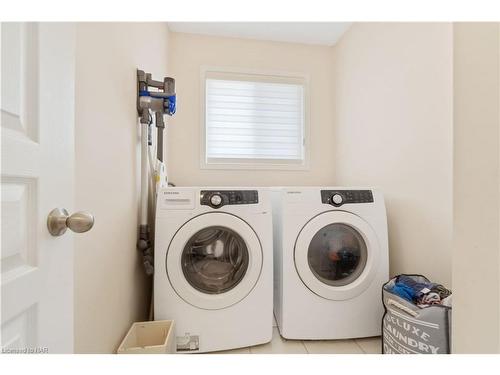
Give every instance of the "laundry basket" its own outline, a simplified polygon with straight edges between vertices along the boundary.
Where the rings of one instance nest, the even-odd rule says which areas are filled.
[[[388,281],[382,288],[382,296],[385,311],[382,322],[382,354],[449,354],[451,343],[451,307],[437,304],[422,308],[392,292],[392,288],[396,282],[397,276]],[[415,281],[429,283],[428,279],[420,275],[406,275]]]
[[[155,321],[139,322],[133,323],[131,327],[120,345],[117,351],[118,354],[156,354],[175,353],[174,341],[174,321],[170,320],[161,320],[159,321]]]

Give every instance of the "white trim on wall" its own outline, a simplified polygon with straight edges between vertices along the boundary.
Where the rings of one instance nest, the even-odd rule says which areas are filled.
[[[200,66],[200,143],[199,147],[200,153],[200,169],[257,170],[310,170],[310,151],[310,107],[309,74],[293,72],[289,72],[243,68],[212,66]],[[214,73],[242,75],[262,76],[272,81],[274,77],[275,81],[286,80],[295,80],[300,81],[304,88],[304,111],[303,134],[303,159],[300,163],[281,161],[266,159],[259,162],[252,160],[246,162],[236,159],[224,159],[214,162],[207,163],[206,150],[206,78],[209,73]]]

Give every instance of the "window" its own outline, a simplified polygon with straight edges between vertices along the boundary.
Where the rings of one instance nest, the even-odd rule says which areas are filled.
[[[202,146],[202,168],[227,168],[274,169],[303,169],[307,168],[306,157],[306,77],[295,76],[231,72],[216,70],[206,70],[201,72],[204,85],[203,95],[204,111]]]

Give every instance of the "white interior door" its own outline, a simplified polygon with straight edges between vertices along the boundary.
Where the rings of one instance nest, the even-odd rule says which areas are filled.
[[[73,208],[74,120],[74,65],[75,33],[73,24],[37,23],[1,23],[1,209],[1,351],[46,351],[50,353],[73,352],[73,235],[69,230],[61,237],[52,237],[47,230],[47,216],[54,207],[62,207],[71,212]]]

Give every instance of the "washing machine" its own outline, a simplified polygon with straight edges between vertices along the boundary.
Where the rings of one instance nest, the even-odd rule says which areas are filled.
[[[381,335],[381,321],[383,313],[381,294],[382,285],[388,280],[388,239],[386,213],[383,195],[378,190],[367,188],[305,187],[272,188],[274,239],[274,309],[279,330],[282,336],[289,339],[340,339],[375,336]]]
[[[273,265],[272,221],[270,193],[267,189],[247,188],[210,188],[176,187],[159,190],[157,201],[155,235],[154,314],[155,320],[171,319],[175,321],[177,352],[210,352],[250,346],[269,342],[272,337],[273,296]]]

